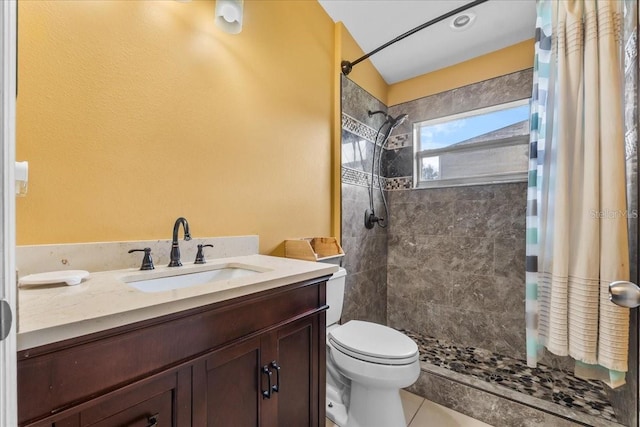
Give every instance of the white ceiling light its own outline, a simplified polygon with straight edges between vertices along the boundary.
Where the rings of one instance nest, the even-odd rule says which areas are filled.
[[[472,12],[466,12],[456,16],[451,20],[449,25],[452,30],[458,31],[462,31],[467,29],[471,27],[474,22],[476,18],[476,14]]]

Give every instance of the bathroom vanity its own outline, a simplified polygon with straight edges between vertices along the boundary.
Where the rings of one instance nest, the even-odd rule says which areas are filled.
[[[206,292],[206,286],[149,294],[112,285],[116,289],[110,298],[103,293],[112,277],[105,273],[96,274],[81,286],[94,287],[103,304],[118,306],[118,295],[136,307],[73,322],[59,321],[49,328],[39,327],[25,332],[25,342],[38,345],[18,349],[18,409],[20,426],[317,426],[324,426],[325,372],[325,339],[326,281],[337,267],[255,255],[249,261],[264,266],[263,277],[227,280],[217,292]],[[88,298],[87,307],[96,302],[73,286],[59,290],[68,297],[61,300]],[[36,290],[23,300],[56,300],[44,290]],[[62,316],[63,310],[52,309],[49,317]],[[151,308],[143,306],[145,297],[153,303]],[[26,312],[34,326],[36,314]],[[46,292],[37,299],[36,292]],[[109,326],[99,331],[101,323]]]

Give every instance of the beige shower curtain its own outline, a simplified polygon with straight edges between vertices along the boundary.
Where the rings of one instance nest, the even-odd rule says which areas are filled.
[[[624,381],[624,376],[609,371],[627,371],[629,311],[608,301],[608,286],[612,281],[625,280],[629,277],[622,99],[623,90],[620,51],[620,23],[619,2],[606,0],[558,0],[554,25],[557,80],[550,94],[553,98],[553,126],[548,127],[550,146],[545,147],[545,163],[551,165],[545,173],[542,205],[547,206],[540,215],[539,232],[540,240],[538,297],[540,314],[538,331],[541,343],[556,355],[568,355],[580,362],[576,371],[578,375],[600,378],[615,386]]]

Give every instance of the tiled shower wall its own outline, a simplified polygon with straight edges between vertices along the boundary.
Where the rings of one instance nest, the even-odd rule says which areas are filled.
[[[524,331],[524,280],[526,183],[506,184],[390,192],[392,214],[389,239],[388,276],[388,320],[390,326],[414,331],[421,334],[518,358],[523,358],[525,346]]]
[[[410,119],[396,130],[388,142],[382,164],[391,215],[389,228],[368,230],[363,226],[364,210],[369,206],[367,186],[371,179],[371,158],[376,131],[385,116],[368,117],[367,110],[386,110],[386,106],[346,78],[342,78],[342,151],[342,241],[346,254],[344,264],[348,271],[343,322],[352,319],[370,320],[468,346],[479,347],[519,359],[524,358],[524,274],[526,183],[515,183],[412,190],[413,148],[411,123],[530,97],[533,70],[525,70],[392,107],[387,110],[393,116],[408,112]],[[629,208],[632,213],[637,207],[637,21],[626,18],[625,23],[626,60],[635,65],[626,69],[626,131]],[[638,412],[636,397],[638,366],[631,362],[627,386],[609,393],[618,419],[625,425],[636,425]],[[631,218],[629,223],[632,266],[637,264],[637,218]],[[546,355],[542,363],[562,369],[573,369],[569,359]],[[632,334],[630,360],[637,360],[638,336]],[[632,310],[631,331],[637,330],[638,312]],[[376,189],[376,214],[384,212]],[[625,3],[637,12],[637,4],[630,0]],[[632,279],[637,276],[637,271],[632,271]]]
[[[408,189],[389,192],[391,215],[388,242],[388,321],[390,326],[400,328],[470,346],[475,346],[517,358],[523,358],[525,349],[524,290],[526,183],[499,184],[431,189]],[[412,159],[412,123],[531,97],[532,70],[528,69],[388,108],[391,115],[409,113],[410,120],[397,130],[392,142],[402,140],[404,147],[392,149],[391,159]],[[395,172],[403,169],[396,164],[390,172],[399,178]]]
[[[623,5],[624,9],[624,23],[623,27],[624,37],[624,75],[625,97],[624,103],[625,123],[625,135],[628,211],[636,214],[628,217],[630,268],[630,280],[638,284],[639,279],[638,272],[638,163],[637,159],[638,133],[638,24],[638,0],[625,0]],[[625,425],[634,426],[638,424],[638,402],[637,398],[638,378],[638,310],[632,310],[630,322],[629,357],[629,371],[626,378],[627,382],[626,386],[613,390],[608,389],[610,399],[620,422]]]
[[[369,118],[368,111],[386,111],[386,106],[343,75],[342,81],[342,244],[345,255],[343,265],[347,271],[346,286],[342,322],[354,319],[365,320],[386,324],[387,298],[387,230],[377,226],[369,230],[364,227],[364,214],[369,205],[368,186],[372,178],[371,171],[373,150],[377,129],[384,122],[385,116],[380,113]],[[377,176],[373,176],[376,215],[385,217],[377,185]]]

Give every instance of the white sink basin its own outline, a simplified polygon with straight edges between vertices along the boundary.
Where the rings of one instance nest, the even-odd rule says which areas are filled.
[[[166,291],[190,287],[225,280],[230,280],[257,274],[268,271],[264,268],[238,264],[224,264],[220,265],[209,265],[186,269],[187,267],[178,267],[172,268],[172,271],[158,272],[152,272],[124,277],[122,280],[128,285],[140,291],[149,293]]]

